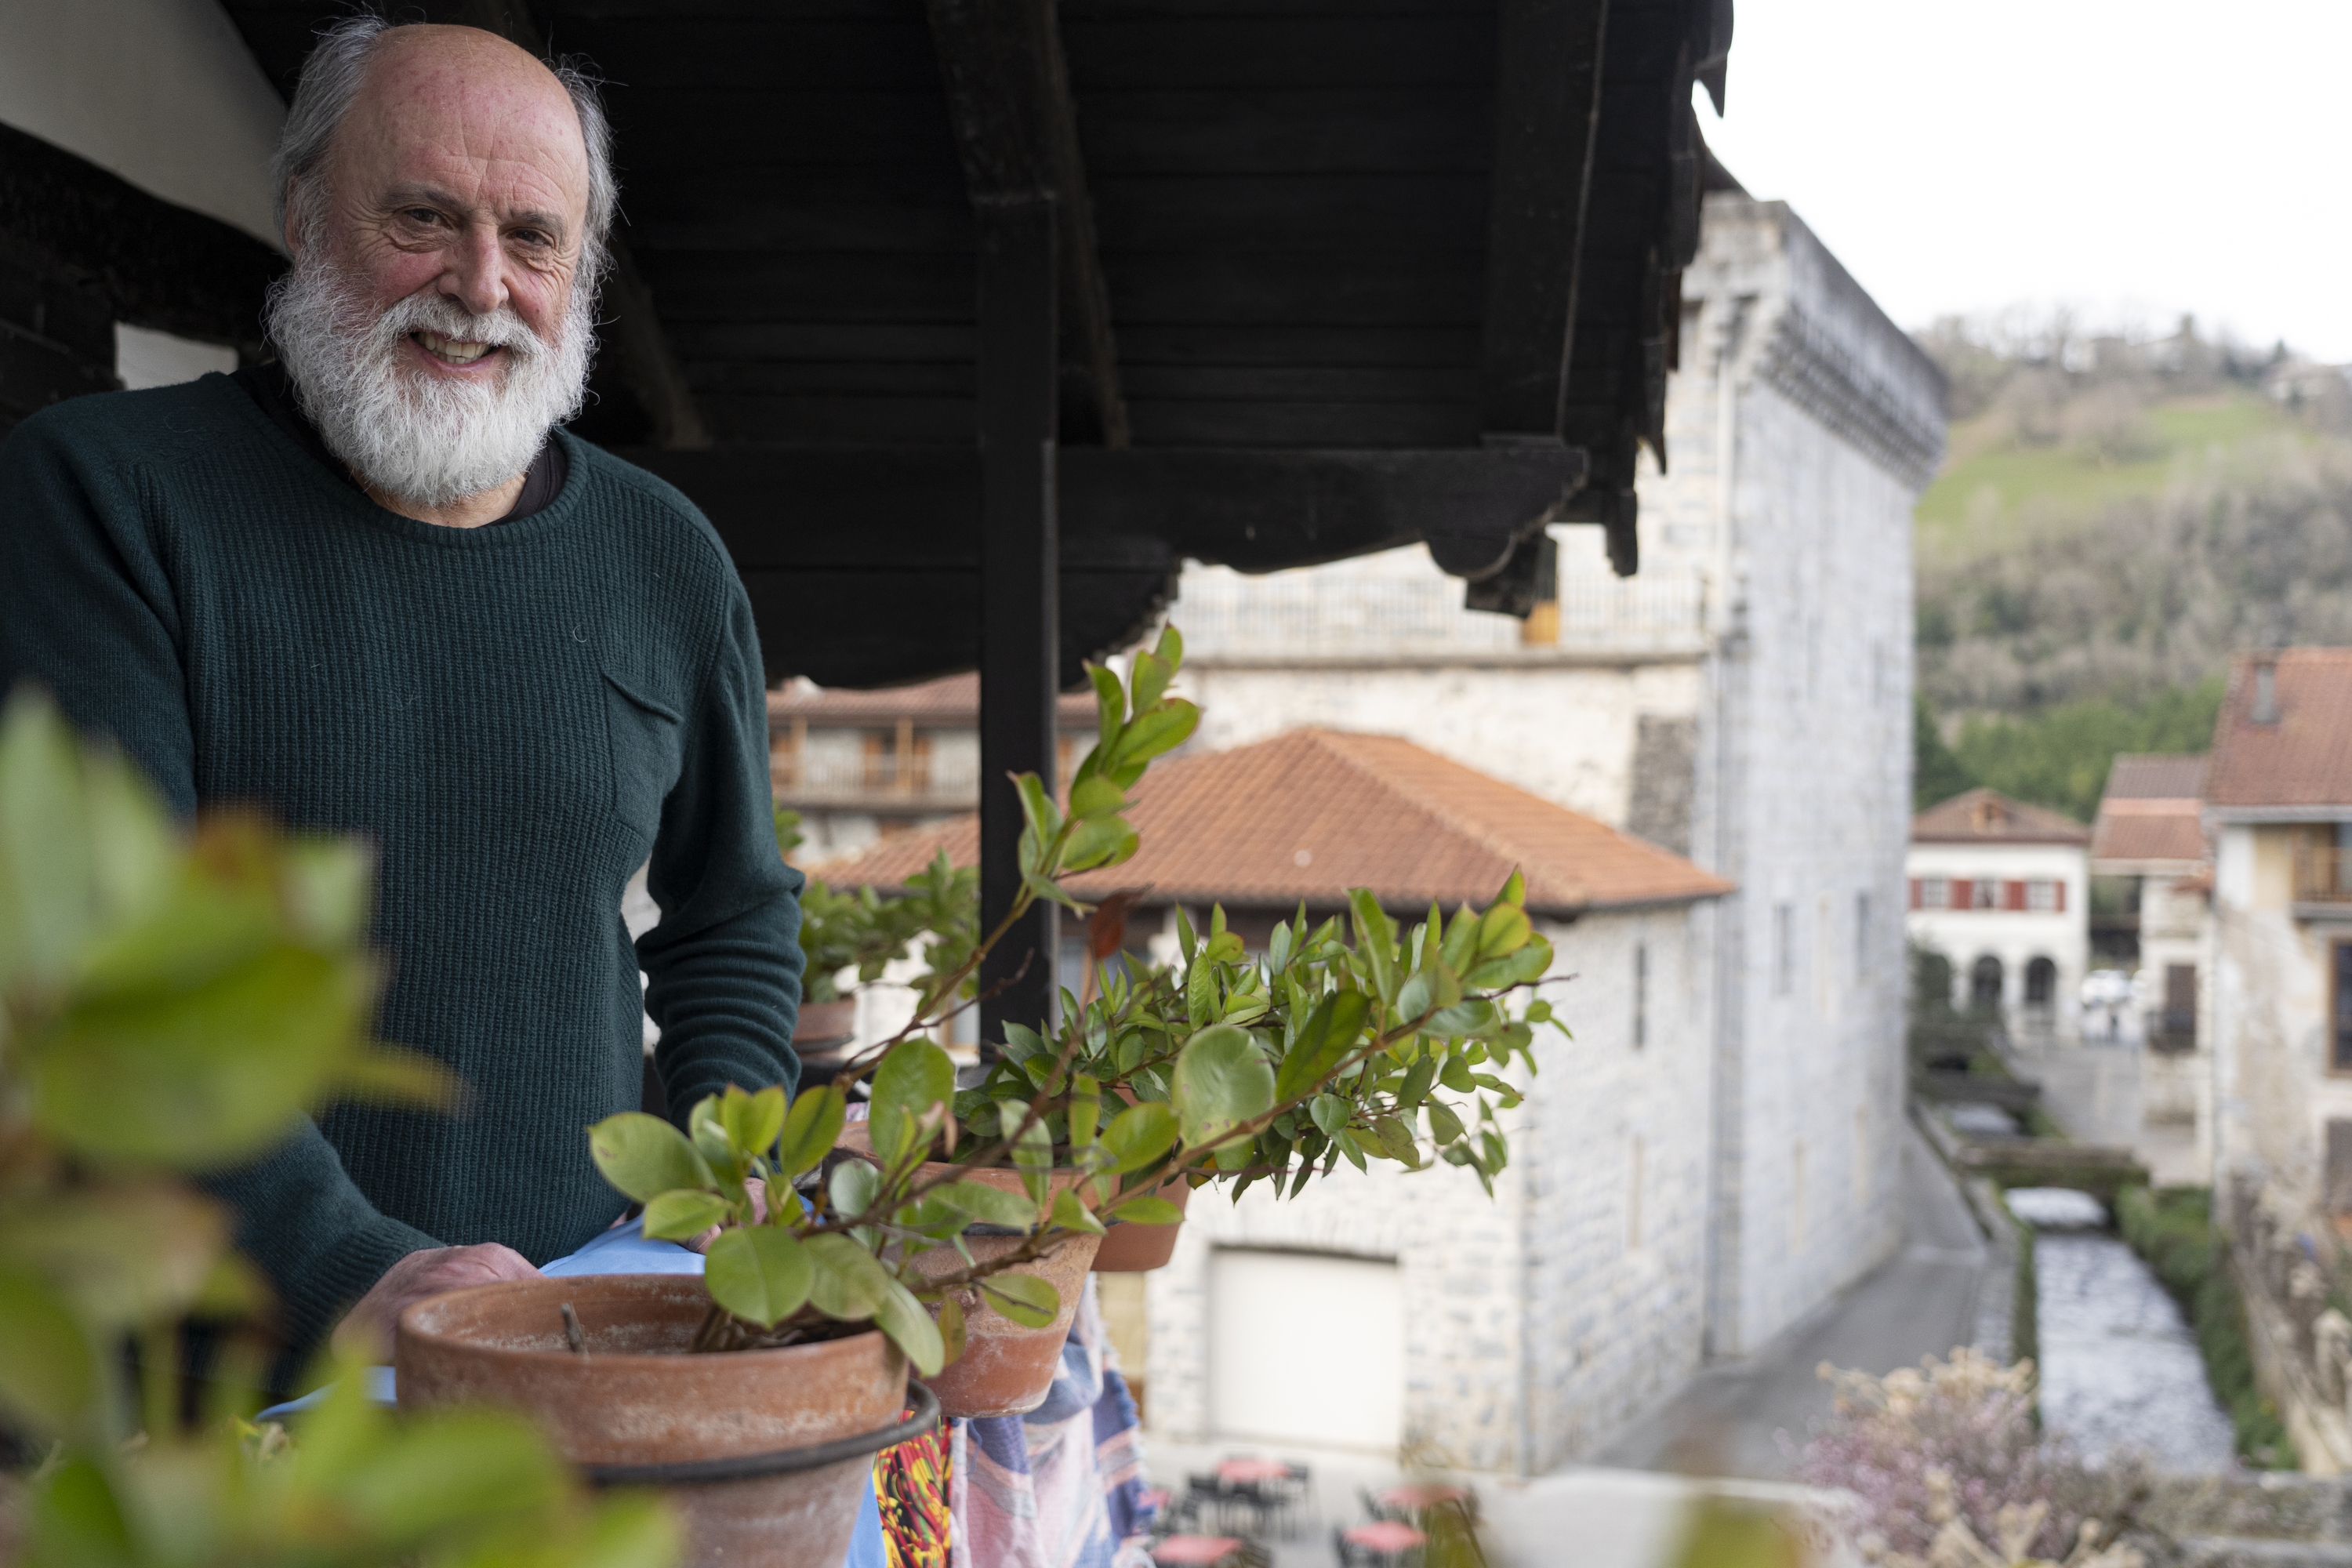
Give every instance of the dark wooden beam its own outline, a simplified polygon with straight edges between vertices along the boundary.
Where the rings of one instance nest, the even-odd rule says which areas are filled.
[[[645,409],[656,445],[669,450],[698,450],[711,447],[711,437],[687,381],[684,366],[664,333],[653,297],[625,237],[616,232],[609,237],[610,263],[603,286],[603,312],[606,340],[617,353],[625,384]],[[541,58],[550,58],[547,39],[524,0],[446,0],[427,8],[434,20],[474,26],[498,34]]]
[[[981,930],[991,931],[1008,913],[1024,881],[1018,851],[1024,817],[1012,774],[1036,773],[1049,792],[1057,788],[1055,713],[1059,664],[1059,550],[1056,525],[1057,338],[1056,216],[1051,195],[992,204],[982,210],[978,257],[981,501],[980,622],[980,738]],[[1057,994],[1058,921],[1055,904],[1039,898],[982,965],[981,1040],[1001,1043],[1008,1020],[1036,1029],[1050,1026]]]
[[[1559,441],[1562,434],[1562,397],[1570,369],[1583,238],[1599,125],[1610,0],[1500,0],[1486,305],[1481,355],[1481,427],[1491,438]]]
[[[1498,568],[1508,549],[1580,488],[1588,464],[1581,450],[1557,447],[1321,451],[1154,448],[1059,450],[1057,523],[1065,568],[1148,570],[1187,557],[1255,573],[1329,562],[1425,540],[1444,569],[1473,580]],[[677,485],[709,515],[742,570],[791,571],[912,568],[977,572],[981,565],[982,458],[966,447],[836,447],[726,448],[694,454],[628,449],[620,453]]]
[[[1053,0],[928,0],[927,5],[968,191],[976,211],[1050,195],[1055,204],[1059,258],[1060,365],[1066,438],[1119,448],[1130,439],[1106,287],[1056,14]]]

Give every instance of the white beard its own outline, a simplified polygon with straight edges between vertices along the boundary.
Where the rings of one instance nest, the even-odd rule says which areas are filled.
[[[270,292],[266,321],[303,408],[329,449],[369,485],[413,505],[436,509],[495,488],[523,473],[555,426],[573,418],[583,405],[593,345],[593,299],[578,288],[553,342],[542,342],[509,307],[478,317],[444,294],[413,293],[372,317],[356,287],[326,258],[326,246],[313,242]],[[423,376],[403,363],[407,337],[421,329],[456,340],[498,345],[507,362],[492,382]]]

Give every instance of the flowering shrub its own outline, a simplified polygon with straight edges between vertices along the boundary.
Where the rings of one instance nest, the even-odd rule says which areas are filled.
[[[1865,1555],[1892,1568],[1975,1568],[2062,1557],[2074,1568],[2124,1568],[2137,1556],[2095,1552],[2099,1521],[2116,1522],[2126,1511],[2136,1475],[2126,1466],[2097,1472],[2087,1468],[2063,1437],[2039,1432],[2033,1419],[2034,1368],[2030,1361],[2010,1365],[1962,1346],[1947,1362],[1931,1358],[1880,1377],[1821,1365],[1821,1375],[1837,1388],[1832,1416],[1820,1426],[1799,1458],[1797,1479],[1806,1485],[1845,1489],[1863,1498]]]

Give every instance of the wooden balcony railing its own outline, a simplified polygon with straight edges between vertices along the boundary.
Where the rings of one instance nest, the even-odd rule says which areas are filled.
[[[2294,874],[2294,901],[2300,904],[2352,904],[2352,850],[2341,846],[2309,845],[2302,848],[2296,858]]]
[[[886,753],[856,757],[798,756],[781,751],[772,753],[772,779],[779,804],[887,807],[895,805],[942,809],[967,809],[977,800],[977,768],[971,761],[949,761],[923,752],[902,757]]]

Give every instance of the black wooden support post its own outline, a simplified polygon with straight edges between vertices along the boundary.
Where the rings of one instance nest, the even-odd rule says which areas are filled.
[[[1023,885],[1017,853],[1024,820],[1011,773],[1035,772],[1052,792],[1056,786],[1055,701],[1059,658],[1056,458],[1058,355],[1055,203],[1041,194],[979,204],[979,434],[982,463],[981,659],[981,912],[982,931],[993,929]],[[1055,906],[1041,899],[992,953],[980,975],[983,989],[1004,987],[981,1006],[982,1048],[1003,1040],[1005,1020],[1038,1028],[1049,1025],[1055,999],[1058,933]]]

